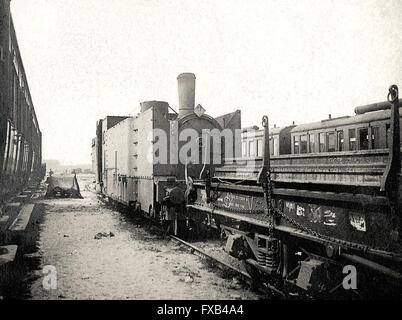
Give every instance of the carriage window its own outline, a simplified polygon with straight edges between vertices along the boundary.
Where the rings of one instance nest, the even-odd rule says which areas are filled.
[[[270,155],[274,155],[274,141],[273,137],[270,137],[269,140],[269,149]]]
[[[273,155],[278,156],[279,154],[279,138],[278,136],[274,138],[273,141],[273,146],[274,144],[273,151]]]
[[[249,156],[255,156],[255,154],[254,141],[249,141]]]
[[[293,137],[294,149],[294,154],[299,154],[299,136],[295,136]]]
[[[361,128],[363,129],[359,129],[359,149],[362,150],[368,150],[369,145],[368,128]]]
[[[327,136],[327,140],[328,152],[334,152],[335,150],[336,143],[335,142],[335,136],[334,132],[328,132],[326,138]]]
[[[391,144],[391,131],[390,124],[386,124],[386,147],[389,148]]]
[[[259,157],[263,156],[263,139],[258,139],[257,142],[257,156]]]
[[[244,141],[242,143],[242,154],[245,158],[247,155],[247,143],[248,142]]]
[[[315,151],[315,138],[314,134],[310,134],[309,137],[309,151],[310,153],[314,153]]]
[[[338,138],[338,151],[343,151],[344,149],[344,138],[343,131],[339,131],[337,132]]]
[[[320,133],[319,136],[319,152],[324,152],[326,151],[325,146],[325,133]]]
[[[356,130],[354,129],[349,129],[349,150],[352,151],[357,149],[356,146]]]
[[[372,145],[372,149],[380,149],[380,144],[379,131],[379,127],[372,127],[371,130]]]
[[[303,153],[307,153],[307,144],[308,138],[307,140],[308,136],[307,135],[303,135],[301,136],[300,137],[300,153],[305,154]]]

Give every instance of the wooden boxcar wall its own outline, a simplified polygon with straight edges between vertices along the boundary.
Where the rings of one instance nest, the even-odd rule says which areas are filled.
[[[8,122],[7,120],[9,116],[8,93],[8,70],[9,64],[8,62],[9,58],[8,51],[9,45],[10,23],[10,2],[7,0],[0,0],[0,175],[3,171],[3,168],[5,159],[6,147],[6,140],[8,137]]]
[[[16,184],[21,184],[27,181],[32,171],[40,172],[42,159],[42,138],[32,101],[26,76],[18,45],[17,39],[10,11],[10,0],[0,0],[0,79],[1,83],[0,88],[0,172],[4,181],[11,182],[10,189]]]

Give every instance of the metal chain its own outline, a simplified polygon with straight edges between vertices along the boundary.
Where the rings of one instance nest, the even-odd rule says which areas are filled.
[[[266,204],[270,206],[267,214],[267,210],[255,210],[249,209],[231,208],[223,206],[216,204],[216,200],[219,198],[218,187],[216,188],[215,192],[218,196],[211,202],[214,209],[220,209],[231,212],[235,213],[246,214],[252,214],[263,215],[268,218],[267,224],[269,229],[269,233],[272,235],[274,231],[275,227],[275,214],[282,217],[291,224],[296,227],[300,231],[316,237],[329,243],[336,245],[340,245],[352,249],[358,249],[363,251],[372,250],[380,250],[385,248],[375,248],[364,245],[358,244],[352,244],[346,241],[330,237],[313,230],[298,222],[292,218],[286,215],[285,213],[278,209],[273,207],[271,201],[272,187],[271,173],[269,169],[266,174],[267,179],[268,197],[269,202]],[[203,203],[195,203],[203,207]]]
[[[330,237],[322,234],[311,229],[303,225],[292,218],[287,216],[287,215],[278,209],[274,208],[275,213],[279,215],[296,227],[301,231],[314,236],[332,244],[345,246],[346,247],[353,249],[359,249],[365,251],[372,249],[374,250],[374,248],[365,245],[357,244],[352,244],[348,242]]]
[[[357,244],[352,246],[350,243],[324,235],[309,228],[305,226],[293,219],[289,217],[284,213],[278,209],[273,207],[271,201],[272,187],[271,173],[269,169],[266,174],[267,174],[267,205],[269,206],[268,210],[269,218],[270,218],[269,225],[270,225],[269,229],[269,233],[273,236],[273,231],[275,227],[275,213],[279,215],[284,218],[298,229],[301,231],[319,238],[327,242],[337,245],[341,245],[356,249],[358,248],[362,250],[367,250],[369,247],[362,245]]]
[[[387,248],[376,248],[364,245],[358,244],[353,244],[346,241],[330,237],[313,230],[298,222],[292,218],[288,216],[277,208],[273,208],[273,212],[283,218],[298,229],[300,231],[305,233],[316,237],[330,244],[338,245],[346,247],[351,249],[358,250],[366,251],[371,250],[384,250]],[[249,214],[262,215],[266,217],[266,210],[252,210],[235,208],[231,208],[212,203],[214,209],[219,209],[227,211],[232,213],[243,214]],[[269,221],[264,221],[271,230],[275,231],[274,222],[275,216],[274,214],[269,217]],[[200,206],[204,206],[204,204],[199,202],[194,203]]]
[[[269,220],[269,233],[272,237],[273,236],[274,230],[275,217],[274,213],[274,209],[272,205],[272,188],[271,171],[269,168],[266,173],[267,177],[267,201]]]
[[[300,231],[316,237],[321,239],[329,243],[333,244],[340,245],[353,249],[359,249],[365,251],[369,249],[375,249],[368,246],[356,244],[352,244],[348,242],[330,237],[322,234],[311,229],[298,222],[279,210],[275,208],[273,208],[274,213],[282,217],[291,224],[296,227]],[[240,214],[249,214],[262,215],[266,216],[264,210],[252,210],[236,208],[232,208],[223,206],[213,203],[213,209],[219,209],[224,210],[228,212]],[[276,215],[271,215],[269,221],[266,221],[268,226],[271,231],[274,231],[275,227],[274,220]],[[205,204],[197,202],[194,204],[201,206]]]

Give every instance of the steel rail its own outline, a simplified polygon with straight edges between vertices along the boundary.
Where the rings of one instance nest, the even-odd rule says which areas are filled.
[[[192,249],[203,256],[207,258],[215,261],[227,268],[232,270],[240,274],[246,278],[250,280],[252,280],[252,278],[248,273],[241,270],[229,264],[218,258],[211,255],[189,243],[175,236],[171,235],[169,237],[174,240],[181,243],[186,246]]]
[[[211,255],[189,243],[175,236],[171,235],[169,235],[170,238],[190,248],[201,255],[202,256],[219,263],[221,265],[239,274],[250,282],[254,281],[253,280],[253,279],[248,273],[241,270],[225,262],[218,258]],[[265,289],[273,291],[283,297],[287,296],[286,295],[286,294],[274,287],[266,283],[262,283],[264,284],[259,284],[265,287]],[[264,290],[260,289],[262,294],[268,294]]]

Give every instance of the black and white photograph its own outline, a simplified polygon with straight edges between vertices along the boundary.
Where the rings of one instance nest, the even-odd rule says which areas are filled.
[[[142,301],[151,319],[216,317],[247,318],[251,303],[326,301],[402,300],[402,222],[401,121],[402,113],[402,0],[198,0],[0,0],[0,304],[15,300],[117,300]]]

